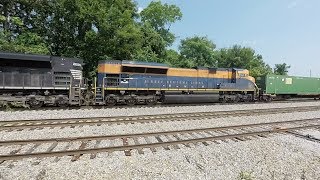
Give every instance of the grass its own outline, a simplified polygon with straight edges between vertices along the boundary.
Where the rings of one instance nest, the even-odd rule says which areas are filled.
[[[254,177],[252,176],[252,172],[242,172],[244,171],[240,172],[239,176],[239,180],[254,180]]]

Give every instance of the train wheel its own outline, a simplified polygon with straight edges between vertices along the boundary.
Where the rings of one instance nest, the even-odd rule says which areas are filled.
[[[157,104],[156,100],[152,99],[147,99],[146,102],[147,105],[156,105]]]
[[[42,102],[44,101],[40,101],[35,99],[33,99],[29,100],[29,101],[28,105],[29,104],[31,108],[38,108],[42,107],[44,103]]]
[[[224,97],[219,99],[220,103],[225,104],[226,102],[226,98]]]
[[[117,102],[116,99],[112,98],[110,98],[106,100],[106,105],[110,107],[111,107],[115,106]]]
[[[88,106],[95,104],[94,103],[92,99],[87,99],[85,98],[81,100],[81,105]]]
[[[236,96],[234,100],[234,103],[238,103],[240,101],[240,97],[238,96]]]
[[[136,99],[132,98],[130,98],[126,100],[126,104],[129,106],[133,106],[137,103]]]
[[[67,107],[68,106],[68,102],[67,101],[63,99],[60,99],[56,101],[57,106],[60,107]]]
[[[89,92],[85,93],[81,96],[85,98],[82,99],[82,105],[89,106],[94,104],[94,97],[92,93]]]
[[[268,96],[266,99],[266,102],[272,102],[272,97]]]

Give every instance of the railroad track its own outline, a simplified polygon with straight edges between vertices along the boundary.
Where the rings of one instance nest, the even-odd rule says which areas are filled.
[[[166,150],[175,149],[179,149],[183,146],[190,147],[191,144],[196,145],[200,143],[206,146],[213,143],[221,144],[221,142],[236,141],[243,141],[250,140],[254,138],[267,138],[270,134],[285,133],[291,132],[289,134],[297,130],[311,129],[320,127],[320,118],[315,118],[313,119],[293,120],[289,121],[275,122],[254,124],[240,125],[220,127],[197,129],[158,132],[134,134],[113,135],[101,136],[74,137],[64,138],[42,139],[16,140],[0,141],[0,148],[10,149],[10,152],[0,155],[0,163],[11,160],[18,160],[26,158],[33,158],[56,157],[54,161],[58,161],[60,156],[72,156],[71,161],[76,161],[84,154],[89,154],[91,159],[95,158],[98,153],[111,153],[117,151],[123,151],[126,156],[130,156],[133,150],[137,150],[138,154],[143,154],[145,149],[150,149],[152,152],[156,152],[159,147]],[[71,147],[70,143],[78,143],[77,147]],[[29,146],[29,148],[24,148],[25,146]],[[64,146],[60,145],[64,142]]]
[[[267,109],[244,110],[228,111],[205,112],[193,113],[167,114],[154,115],[134,116],[108,117],[81,118],[54,119],[27,120],[7,121],[0,121],[0,131],[5,131],[21,130],[30,129],[28,130],[41,129],[47,127],[52,127],[50,128],[59,127],[73,127],[83,125],[121,124],[146,123],[152,123],[164,121],[181,121],[219,118],[223,117],[244,116],[259,115],[274,114],[296,112],[303,112],[316,111],[320,110],[320,106],[306,106],[304,107],[275,108]]]

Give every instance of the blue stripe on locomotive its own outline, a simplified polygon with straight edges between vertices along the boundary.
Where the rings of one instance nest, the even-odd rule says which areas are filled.
[[[143,88],[164,89],[162,88],[169,89],[219,89],[217,88],[224,89],[254,89],[254,83],[247,79],[242,78],[236,79],[236,83],[231,83],[231,79],[213,78],[207,78],[185,77],[170,76],[162,75],[153,75],[133,74],[129,75],[129,78],[120,78],[127,75],[123,74],[119,75],[120,80],[119,81],[119,85],[116,87],[123,88]],[[98,85],[102,85],[103,78],[109,75],[100,73],[98,75]],[[106,80],[105,81],[105,87],[108,87]]]

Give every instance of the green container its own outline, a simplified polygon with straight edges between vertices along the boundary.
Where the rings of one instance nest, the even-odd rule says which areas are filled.
[[[265,75],[267,76],[257,78],[257,84],[260,89],[261,87],[261,91],[266,94],[277,95],[319,95],[320,93],[320,78],[300,77],[293,76],[273,75]]]

